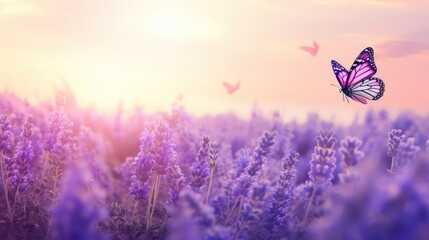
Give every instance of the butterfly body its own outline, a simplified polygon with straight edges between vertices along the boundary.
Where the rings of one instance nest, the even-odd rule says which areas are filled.
[[[368,47],[361,52],[356,59],[349,70],[347,70],[340,64],[334,60],[330,61],[335,75],[340,85],[340,90],[345,96],[361,103],[366,104],[368,100],[378,100],[383,96],[385,89],[384,83],[380,78],[373,77],[377,70],[374,59],[374,53],[372,48]]]
[[[342,93],[346,95],[346,96],[351,98],[353,93],[353,91],[351,89],[347,88],[342,88],[341,91]]]

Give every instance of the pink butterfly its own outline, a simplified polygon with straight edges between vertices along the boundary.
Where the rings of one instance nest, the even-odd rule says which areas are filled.
[[[313,47],[305,46],[301,46],[300,48],[304,51],[309,52],[312,56],[316,56],[318,52],[319,48],[319,46],[316,41],[313,41]]]
[[[232,94],[239,89],[240,85],[240,82],[237,82],[235,86],[234,86],[227,82],[223,82],[223,85],[226,89],[228,94]]]
[[[374,59],[374,52],[372,48],[368,47],[361,52],[355,60],[348,72],[341,64],[340,64],[334,60],[330,61],[335,75],[340,85],[340,93],[343,92],[343,101],[345,96],[350,98],[363,104],[367,103],[366,99],[371,100],[377,100],[383,96],[385,89],[384,82],[380,79],[373,76],[377,70]]]

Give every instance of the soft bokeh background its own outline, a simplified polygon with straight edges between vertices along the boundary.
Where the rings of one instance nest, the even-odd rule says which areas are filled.
[[[95,106],[104,111],[115,112],[120,102],[126,111],[140,104],[146,112],[167,111],[178,96],[182,96],[188,110],[196,115],[211,114],[233,111],[247,117],[255,104],[264,111],[279,110],[287,116],[301,118],[309,111],[317,111],[328,117],[336,116],[340,119],[352,119],[355,113],[370,108],[386,108],[391,111],[412,110],[426,114],[429,101],[427,71],[429,67],[429,0],[367,0],[363,1],[343,0],[284,1],[272,0],[169,1],[57,0],[0,0],[0,87],[36,103],[51,98],[55,88],[69,87],[74,93],[78,104],[84,107]],[[369,46],[373,46],[378,70],[376,76],[386,81],[386,92],[383,98],[366,106],[355,102],[346,103],[331,83],[337,84],[329,62],[334,58],[346,67],[350,66],[359,52]],[[315,58],[301,50],[299,46],[310,45],[314,39],[320,44],[319,53]],[[232,95],[227,95],[221,81],[241,84],[241,89]]]

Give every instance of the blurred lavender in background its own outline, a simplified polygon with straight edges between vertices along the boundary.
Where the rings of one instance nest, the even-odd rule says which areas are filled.
[[[1,94],[0,137],[1,188],[0,195],[0,239],[297,239],[429,239],[429,153],[429,125],[426,117],[408,113],[394,117],[387,111],[369,110],[361,120],[357,118],[349,125],[341,125],[320,119],[317,113],[309,114],[306,121],[284,121],[278,112],[267,118],[256,108],[247,121],[230,114],[193,118],[182,104],[175,103],[170,113],[148,115],[138,109],[128,116],[123,115],[119,107],[117,115],[106,115],[93,110],[79,109],[59,95],[54,105],[32,106],[18,98]]]

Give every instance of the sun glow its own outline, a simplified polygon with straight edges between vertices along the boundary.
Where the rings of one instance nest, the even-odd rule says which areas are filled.
[[[73,92],[79,104],[86,107],[92,106],[107,112],[115,112],[119,103],[124,104],[124,108],[132,109],[138,105],[143,106],[146,111],[153,112],[166,110],[174,101],[180,87],[176,82],[170,80],[168,76],[157,75],[149,71],[144,70],[126,62],[122,62],[113,56],[91,53],[86,54],[81,52],[70,58],[70,60],[62,75],[62,76]]]
[[[201,15],[196,9],[181,7],[177,6],[177,8],[173,8],[151,11],[145,19],[145,25],[148,32],[158,36],[171,38],[175,38],[193,40],[200,40],[220,36],[225,32],[225,28],[219,23],[214,21],[208,16]]]
[[[148,22],[149,27],[153,32],[162,36],[185,36],[190,29],[189,22],[187,23],[184,19],[179,16],[167,15],[158,14],[158,15],[153,16],[149,23]]]

